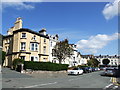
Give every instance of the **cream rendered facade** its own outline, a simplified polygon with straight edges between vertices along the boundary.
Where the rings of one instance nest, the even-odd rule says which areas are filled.
[[[104,65],[103,62],[104,59],[109,59],[110,63],[108,65],[112,66],[116,66],[120,65],[120,56],[115,55],[115,56],[104,55],[100,55],[98,56],[94,56],[100,63],[100,65]]]
[[[43,33],[41,35],[41,32],[40,33],[32,31],[33,30],[22,28],[22,22],[21,18],[17,18],[17,22],[16,20],[14,27],[11,28],[13,29],[9,29],[8,34],[8,35],[3,37],[3,51],[5,51],[7,53],[5,61],[3,66],[6,66],[11,67],[12,65],[13,60],[16,58],[21,58],[25,60],[26,61],[35,61],[48,62],[49,60],[49,37],[47,36]],[[44,28],[43,30],[40,31],[44,32],[45,32]]]

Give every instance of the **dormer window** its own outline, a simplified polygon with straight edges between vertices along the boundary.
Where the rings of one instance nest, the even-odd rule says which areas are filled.
[[[36,40],[36,36],[34,35],[31,40]]]
[[[35,37],[34,35],[33,40],[36,40],[36,36]]]
[[[22,38],[26,38],[26,33],[22,33]]]

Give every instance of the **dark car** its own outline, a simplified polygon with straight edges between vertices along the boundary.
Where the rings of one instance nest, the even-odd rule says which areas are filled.
[[[101,67],[98,69],[103,70],[104,70],[104,67]]]
[[[87,67],[82,67],[83,73],[89,73],[89,68]]]
[[[90,73],[91,72],[93,71],[92,67],[88,67]]]
[[[95,67],[90,67],[92,68],[92,72],[96,71],[95,70]]]
[[[105,71],[100,74],[102,76],[108,76],[117,77],[118,76],[120,71],[118,69],[114,68],[106,68]]]

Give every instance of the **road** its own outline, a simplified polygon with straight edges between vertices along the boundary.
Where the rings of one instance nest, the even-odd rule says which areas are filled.
[[[18,72],[12,71],[7,69],[3,69],[2,73],[3,71],[2,77],[3,75],[2,82],[2,88],[100,88],[104,89],[111,88],[111,87],[115,89],[115,88],[119,88],[118,87],[114,85],[110,82],[111,78],[112,77],[104,77],[99,75],[99,73],[102,71],[94,72],[90,73],[77,76],[67,75],[66,73],[54,74],[39,74],[41,73],[35,74],[21,74]]]

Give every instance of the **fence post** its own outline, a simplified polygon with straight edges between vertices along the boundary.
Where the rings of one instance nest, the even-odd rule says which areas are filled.
[[[21,64],[21,73],[23,73],[23,70],[24,64]]]

